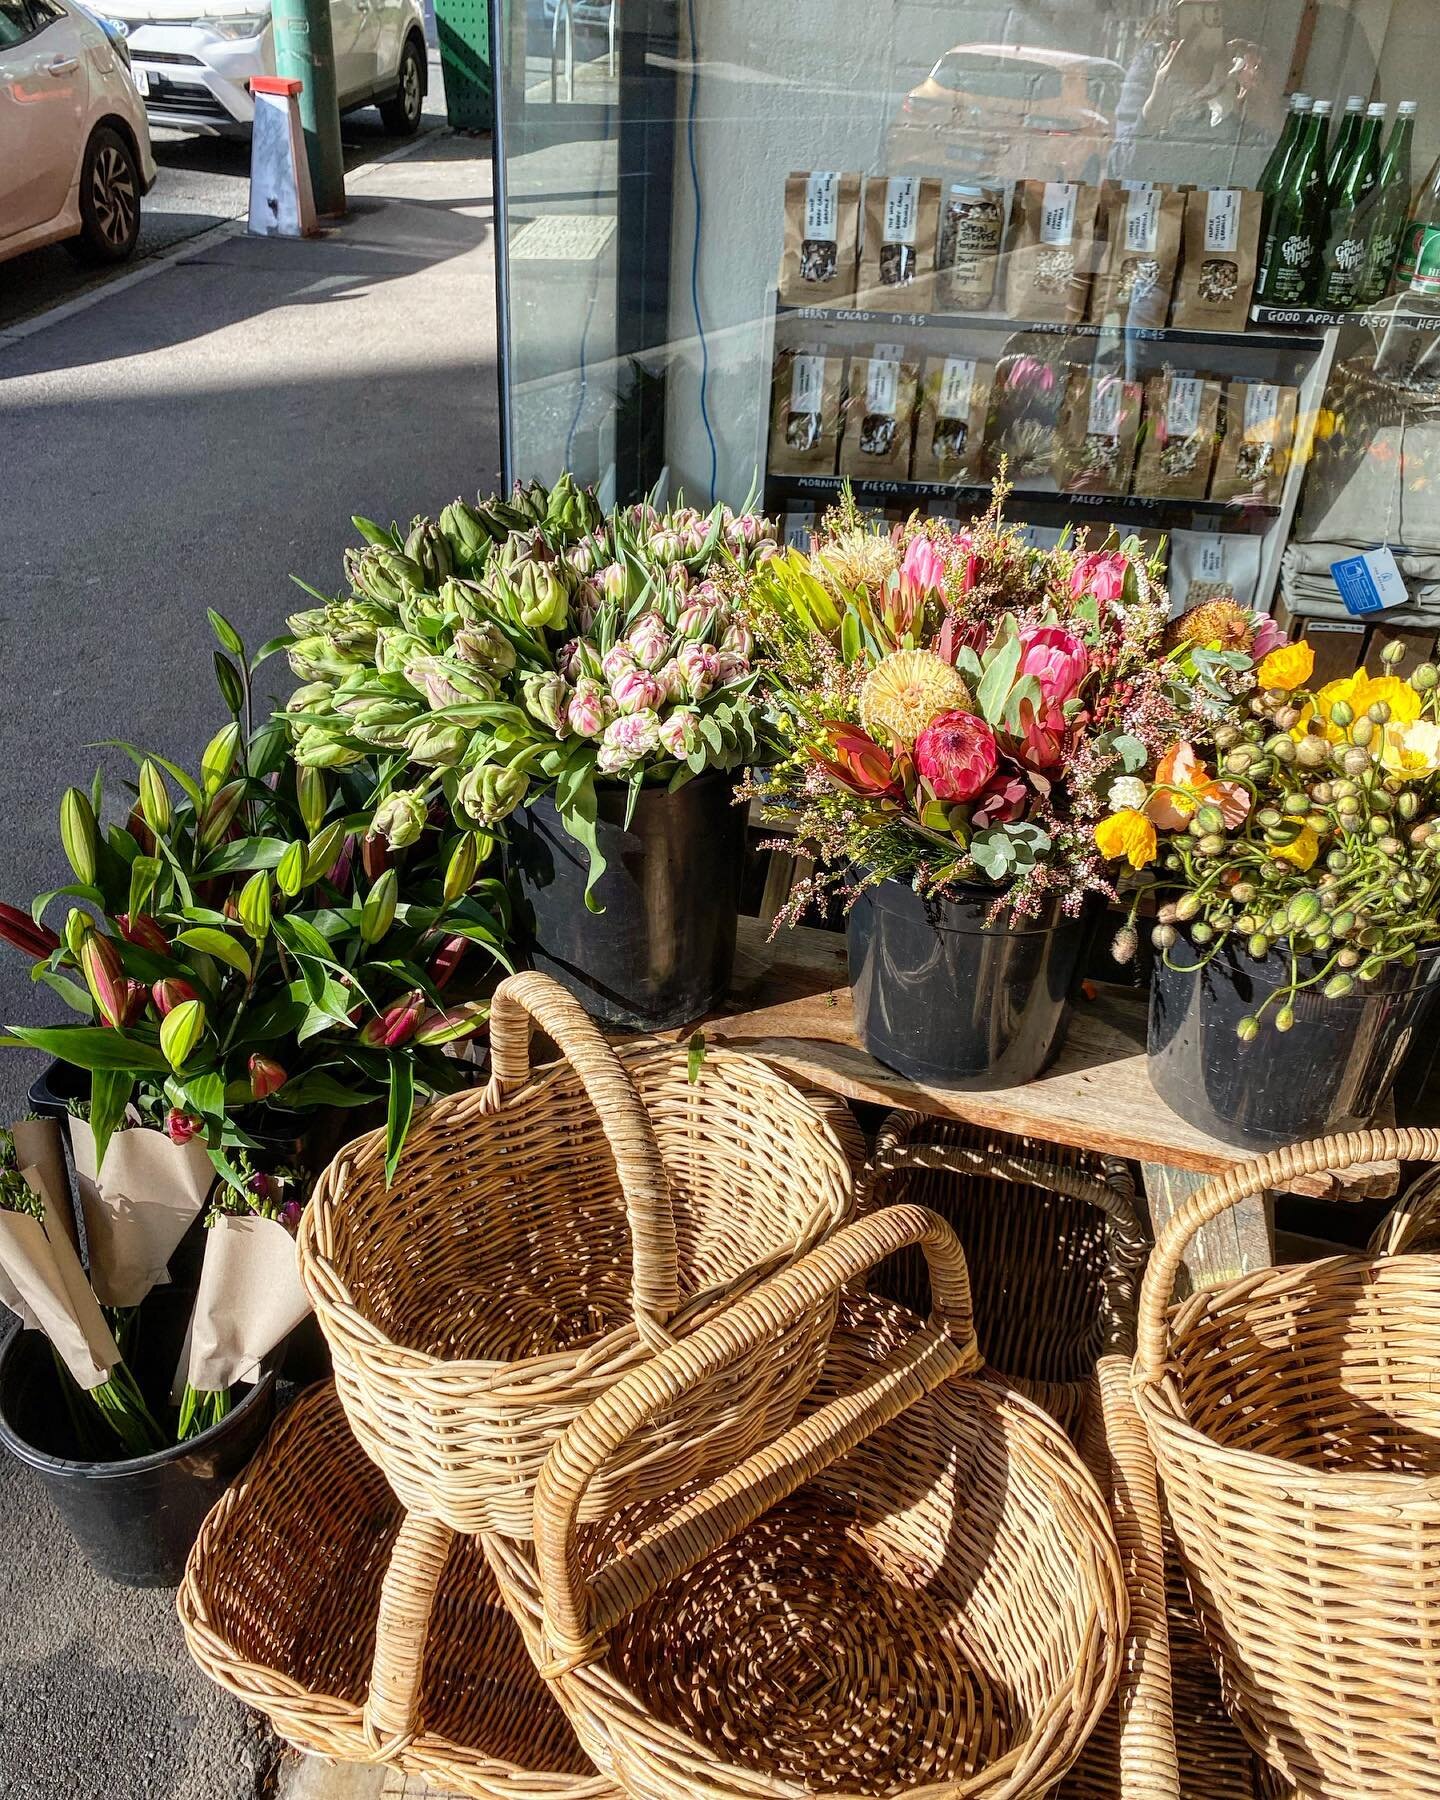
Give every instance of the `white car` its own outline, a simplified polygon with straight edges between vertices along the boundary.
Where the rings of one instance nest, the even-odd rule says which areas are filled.
[[[125,24],[134,74],[152,124],[211,135],[245,135],[250,131],[254,109],[248,83],[254,76],[276,73],[269,0],[106,0],[106,12]],[[330,0],[335,73],[341,111],[377,104],[387,131],[408,136],[419,127],[428,77],[422,0]]]
[[[154,184],[155,170],[144,108],[129,73],[123,41],[70,0],[0,0],[0,261],[59,240],[84,260],[118,263],[133,252],[139,230],[141,197]]]

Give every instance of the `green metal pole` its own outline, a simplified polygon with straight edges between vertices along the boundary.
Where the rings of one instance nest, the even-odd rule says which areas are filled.
[[[346,200],[329,0],[272,0],[272,20],[277,75],[302,81],[299,105],[316,210],[322,217],[345,214]]]

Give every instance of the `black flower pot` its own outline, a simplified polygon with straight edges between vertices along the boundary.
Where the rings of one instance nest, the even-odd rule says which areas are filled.
[[[1151,993],[1148,1044],[1150,1078],[1162,1099],[1189,1124],[1229,1144],[1258,1151],[1366,1126],[1383,1103],[1408,1052],[1434,1032],[1440,991],[1440,948],[1422,952],[1413,969],[1391,964],[1375,982],[1361,984],[1347,997],[1326,1000],[1317,985],[1296,995],[1294,1028],[1283,1034],[1274,1029],[1272,1006],[1254,1040],[1242,1043],[1235,1028],[1288,981],[1289,961],[1282,949],[1260,962],[1232,939],[1202,967],[1200,954],[1182,938],[1165,959],[1157,956]],[[1302,976],[1314,973],[1318,965],[1311,957],[1301,961]]]
[[[0,1345],[0,1445],[35,1474],[89,1565],[102,1577],[126,1587],[175,1587],[181,1580],[187,1555],[205,1515],[253,1455],[273,1419],[275,1376],[267,1372],[240,1400],[227,1418],[195,1439],[140,1458],[103,1461],[85,1460],[49,1345],[41,1333],[15,1329]],[[132,1366],[155,1411],[155,1396],[168,1391],[193,1296],[163,1289],[148,1299],[142,1314],[141,1349]]]
[[[533,966],[560,981],[600,1021],[613,1026],[654,1030],[675,1027],[701,1017],[725,997],[733,967],[746,826],[746,810],[734,804],[734,779],[713,771],[670,793],[664,788],[642,789],[627,827],[628,789],[618,785],[599,785],[597,837],[608,865],[595,890],[604,912],[588,911],[584,897],[588,866],[586,851],[566,831],[549,796],[533,800],[508,821],[508,857],[517,897],[517,925]]]
[[[849,961],[856,1031],[864,1047],[883,1064],[921,1083],[937,1088],[976,1089],[1019,1086],[1040,1076],[1059,1051],[1093,937],[1099,909],[1090,906],[1077,918],[1063,917],[1058,899],[1038,919],[989,921],[997,896],[994,889],[969,888],[959,900],[922,899],[908,885],[886,880],[864,891],[851,912],[848,931]]]
[[[91,1091],[90,1076],[87,1071],[59,1059],[51,1059],[33,1081],[28,1092],[29,1109],[41,1117],[54,1118],[59,1122],[68,1149],[69,1145],[69,1106],[72,1101],[89,1101]]]

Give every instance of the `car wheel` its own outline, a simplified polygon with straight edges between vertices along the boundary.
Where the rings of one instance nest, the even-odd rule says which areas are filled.
[[[413,135],[418,129],[423,109],[425,86],[425,67],[416,39],[407,38],[403,47],[398,74],[398,87],[395,95],[379,107],[382,123],[388,133],[399,136]]]
[[[135,248],[140,226],[141,179],[133,151],[127,141],[113,128],[102,126],[96,129],[87,144],[81,173],[79,197],[81,224],[80,234],[65,245],[78,259],[95,264],[117,263],[129,258]]]

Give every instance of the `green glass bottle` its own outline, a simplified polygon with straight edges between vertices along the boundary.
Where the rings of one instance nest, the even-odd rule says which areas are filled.
[[[1281,177],[1289,156],[1302,133],[1313,105],[1312,97],[1304,93],[1297,92],[1292,97],[1285,123],[1262,173],[1257,189],[1268,201],[1277,193]]]
[[[1366,114],[1366,101],[1362,95],[1350,95],[1347,100],[1345,110],[1332,147],[1326,170],[1326,180],[1333,204],[1360,137]]]
[[[1369,105],[1347,167],[1341,171],[1339,186],[1332,199],[1319,304],[1334,311],[1349,311],[1359,304],[1370,243],[1378,210],[1376,198],[1382,159],[1382,141],[1387,107],[1379,102]]]
[[[1329,104],[1318,101],[1306,121],[1302,135],[1281,173],[1279,186],[1269,210],[1255,298],[1261,304],[1283,308],[1303,307],[1312,303],[1320,286],[1328,211],[1324,180]]]
[[[1360,305],[1374,305],[1389,292],[1409,212],[1412,186],[1412,154],[1418,102],[1401,101],[1381,166],[1376,190],[1375,215],[1359,297]]]

